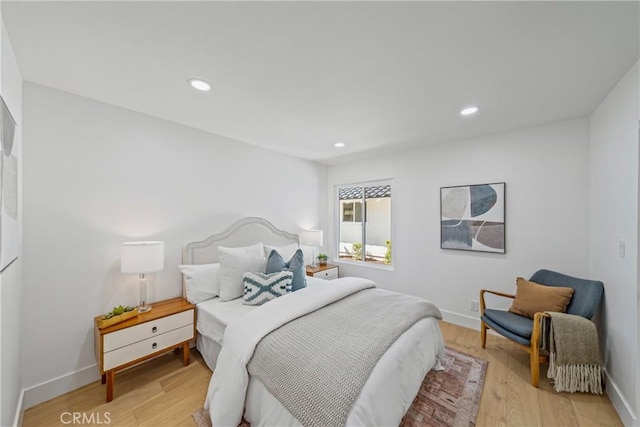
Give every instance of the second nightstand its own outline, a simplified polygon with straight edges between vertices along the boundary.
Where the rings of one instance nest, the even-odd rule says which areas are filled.
[[[326,265],[313,267],[311,266],[306,266],[306,275],[312,277],[330,280],[338,278],[339,274],[339,268],[337,265],[327,264]]]

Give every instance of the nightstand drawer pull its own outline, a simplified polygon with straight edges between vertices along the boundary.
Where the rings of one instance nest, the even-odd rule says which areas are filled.
[[[157,343],[154,342],[152,345],[152,349],[156,349],[157,347]]]
[[[152,333],[156,333],[157,332],[157,328],[155,325],[152,329]]]
[[[319,271],[318,271],[312,274],[313,277],[329,280],[335,279],[338,278],[338,267],[332,267]]]

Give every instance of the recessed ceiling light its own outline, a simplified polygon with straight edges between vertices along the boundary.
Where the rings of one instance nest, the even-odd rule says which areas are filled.
[[[477,106],[467,106],[460,111],[460,115],[465,116],[470,116],[475,114],[479,111],[479,107]]]
[[[194,88],[201,91],[208,91],[211,89],[211,85],[205,81],[200,79],[192,78],[188,80],[188,83]]]
[[[341,141],[338,141],[334,143],[334,147],[341,148],[343,148],[345,145],[345,143]]]

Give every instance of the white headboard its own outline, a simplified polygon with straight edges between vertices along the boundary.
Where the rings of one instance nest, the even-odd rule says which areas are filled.
[[[279,229],[265,219],[257,217],[248,217],[238,221],[232,225],[226,230],[220,233],[214,234],[202,241],[187,243],[183,249],[182,264],[205,264],[218,262],[217,246],[234,247],[246,246],[261,242],[273,246],[280,246],[293,243],[299,244],[299,236]],[[186,296],[184,289],[184,279],[183,282],[183,296]]]
[[[252,245],[261,242],[268,245],[275,246],[280,246],[292,243],[300,244],[300,240],[297,234],[288,233],[277,228],[264,218],[252,217],[248,217],[238,221],[226,230],[221,233],[214,234],[199,242],[195,242],[187,243],[182,252],[182,264],[206,264],[218,262],[218,246],[235,247]]]
[[[214,263],[218,261],[217,246],[233,247],[246,246],[261,242],[269,245],[276,246],[284,245],[294,243],[299,244],[299,236],[285,231],[280,230],[267,220],[259,217],[248,217],[238,221],[226,230],[220,233],[214,234],[202,241],[187,243],[183,250],[183,264],[199,264]]]

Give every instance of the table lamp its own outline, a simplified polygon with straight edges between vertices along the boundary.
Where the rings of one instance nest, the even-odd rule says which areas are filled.
[[[160,271],[164,268],[164,242],[158,241],[142,241],[138,242],[122,242],[121,272],[139,274],[140,284],[140,300],[138,312],[142,313],[151,310],[151,306],[147,304],[147,280],[145,274]]]
[[[316,247],[321,247],[323,244],[323,230],[305,230],[302,234],[302,244],[313,247],[313,255],[312,266],[315,267],[317,266],[316,257]]]

